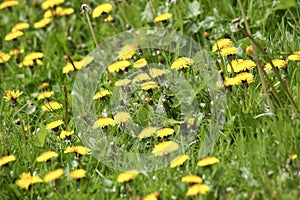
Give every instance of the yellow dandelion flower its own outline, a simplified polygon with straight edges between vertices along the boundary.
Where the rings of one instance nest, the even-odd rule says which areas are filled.
[[[52,91],[45,91],[47,92],[40,93],[37,98],[39,99],[37,100],[41,100],[47,98],[51,98],[49,97],[53,96],[54,92]]]
[[[22,173],[20,177],[21,178],[17,180],[16,183],[21,189],[26,188],[24,189],[28,189],[30,185],[32,185],[39,182],[43,182],[43,180],[38,176],[31,176],[30,173]]]
[[[108,15],[104,20],[104,22],[110,22],[114,20],[114,18],[110,15]]]
[[[57,7],[55,11],[50,9],[45,11],[44,16],[44,18],[50,18],[54,17],[57,13],[57,10],[61,10],[62,8],[61,7]]]
[[[178,166],[183,165],[184,162],[189,159],[189,156],[184,154],[180,155],[173,159],[170,164],[170,168],[174,168]]]
[[[6,92],[6,96],[2,97],[7,101],[11,101],[15,100],[20,97],[23,93],[23,92],[18,91],[20,90],[13,91],[15,90],[6,90],[8,91],[4,91]]]
[[[29,24],[25,22],[21,22],[16,24],[12,27],[12,32],[21,31],[21,30],[29,28]]]
[[[0,4],[0,10],[2,10],[2,9],[11,7],[19,5],[19,2],[16,0],[12,0],[8,1],[5,1]]]
[[[141,139],[153,136],[156,132],[158,130],[154,127],[151,126],[147,127],[143,129],[141,129],[143,130],[139,133],[138,138]]]
[[[139,83],[139,82],[151,80],[151,77],[146,73],[142,73],[137,75],[132,79],[132,83]]]
[[[225,47],[220,50],[220,55],[223,56],[233,55],[237,53],[238,51],[239,50],[235,47]]]
[[[112,63],[109,67],[108,65],[108,70],[110,73],[115,72],[119,72],[120,70],[124,70],[132,64],[128,61],[124,60],[125,61],[119,61]]]
[[[187,68],[189,66],[194,63],[194,60],[190,58],[184,57],[179,57],[181,58],[177,58],[173,63],[172,62],[171,69],[175,69],[178,70],[183,68]]]
[[[93,98],[94,100],[99,99],[108,95],[109,95],[113,94],[108,90],[105,89],[101,90],[95,94]]]
[[[65,123],[61,120],[57,120],[55,121],[54,121],[46,125],[46,129],[49,130],[51,130]]]
[[[156,17],[155,16],[154,22],[157,23],[155,22],[160,22],[165,21],[171,18],[172,16],[172,14],[170,13],[165,13],[160,15]]]
[[[288,63],[284,60],[279,59],[275,59],[273,60],[272,61],[273,65],[278,68],[285,68],[287,64]],[[271,70],[272,68],[271,64],[269,63],[266,64],[264,69],[267,70]]]
[[[65,0],[47,0],[43,2],[42,5],[41,4],[43,10],[47,10],[48,8],[52,8],[58,5],[63,3]]]
[[[194,126],[195,124],[196,119],[194,118],[188,118],[188,120],[187,121],[190,126]]]
[[[92,61],[93,63],[94,57],[90,56],[87,56],[83,58],[78,62],[81,63],[82,68],[83,67],[87,67]]]
[[[161,156],[167,154],[176,150],[180,147],[179,146],[176,142],[172,141],[164,141],[166,142],[162,142],[156,145],[155,146],[152,151],[152,155],[153,154],[156,156]]]
[[[64,74],[67,73],[74,71],[80,70],[82,67],[82,62],[78,61],[77,62],[73,62],[73,64],[69,62],[64,66],[63,71]]]
[[[0,64],[3,63],[4,63],[10,60],[11,57],[12,56],[1,51],[0,52]]]
[[[73,14],[75,10],[72,8],[63,8],[62,10],[58,11],[56,11],[59,16],[64,16]]]
[[[245,50],[246,54],[251,55],[253,53],[253,49],[252,45],[248,46],[247,46]]]
[[[144,200],[158,200],[159,196],[159,193],[158,192],[154,192],[154,193],[149,194],[142,199]]]
[[[45,152],[38,156],[36,159],[37,162],[45,162],[52,158],[54,158],[58,157],[58,153],[57,153],[53,151],[49,151]]]
[[[114,119],[110,118],[100,118],[94,123],[93,128],[95,129],[99,127],[103,128],[109,125],[113,125],[112,126],[116,125],[116,121]]]
[[[65,138],[74,134],[74,133],[73,129],[72,131],[68,131],[62,130],[64,131],[61,131],[59,138],[61,139],[65,139]]]
[[[248,84],[254,82],[254,78],[253,74],[247,72],[243,72],[238,74],[237,74],[235,78],[236,80],[237,78],[237,82],[239,82],[246,81]]]
[[[0,159],[0,166],[6,165],[8,163],[16,160],[16,157],[14,155],[10,155],[8,156],[4,156],[1,158]]]
[[[129,85],[131,81],[130,79],[121,79],[123,80],[118,80],[115,84],[115,86],[119,87],[122,86]]]
[[[152,68],[149,70],[149,73],[152,78],[156,78],[156,77],[164,75],[170,72],[170,71],[166,69],[162,69]]]
[[[249,70],[253,69],[256,65],[252,60],[248,60],[238,59],[239,60],[234,60],[231,62],[231,66],[229,63],[227,66],[227,70],[230,74],[232,72],[232,68],[235,73],[242,71]]]
[[[297,154],[293,154],[289,156],[290,160],[295,160],[297,158]],[[0,165],[1,167],[1,163]]]
[[[52,18],[44,18],[34,23],[34,28],[36,29],[45,28],[52,20]]]
[[[174,129],[170,128],[163,128],[159,130],[156,132],[156,136],[158,137],[162,137],[160,138],[171,135],[174,133]]]
[[[225,77],[224,84],[225,87],[228,87],[241,84],[241,80],[236,78],[236,77],[231,78],[227,77]]]
[[[216,51],[225,47],[232,47],[233,42],[229,39],[227,38],[222,38],[215,42],[212,48],[212,52],[216,52]]]
[[[90,150],[87,148],[83,146],[69,146],[71,147],[67,147],[64,152],[65,153],[76,153],[81,155],[85,155],[90,153]]]
[[[4,41],[8,41],[13,40],[25,34],[21,31],[14,31],[16,32],[11,32],[6,35],[4,39],[6,40]]]
[[[209,186],[205,184],[195,184],[191,186],[188,190],[186,194],[186,196],[194,196],[200,194],[206,194],[211,190],[210,186]]]
[[[135,68],[139,68],[137,69],[145,67],[147,64],[147,60],[144,58],[142,58],[140,59],[136,61],[135,60],[133,67]]]
[[[70,178],[73,179],[80,179],[86,177],[86,171],[83,169],[77,169],[72,171],[71,171],[69,175]]]
[[[37,60],[35,59],[43,58],[44,54],[41,52],[32,52],[28,54],[24,57],[24,61],[29,60]]]
[[[24,53],[24,49],[14,49],[9,52],[9,53],[12,57],[12,55],[15,56],[19,56],[19,55]],[[1,58],[0,61],[1,63]]]
[[[135,53],[137,52],[137,48],[136,45],[125,45],[120,49],[122,50],[118,51],[118,59],[121,60],[126,60],[132,58]]]
[[[118,113],[114,116],[115,123],[116,122],[118,124],[124,123],[128,122],[128,121],[131,117],[129,113],[124,112],[120,112]]]
[[[64,174],[64,170],[60,168],[61,169],[58,169],[51,171],[45,175],[44,180],[44,182],[50,182],[55,180],[59,178]]]
[[[298,54],[291,54],[293,55],[289,55],[287,58],[288,61],[299,61],[300,59],[300,55]]]
[[[45,89],[49,87],[49,83],[47,82],[43,82],[39,87],[38,89],[40,90]]]
[[[102,13],[109,13],[113,8],[111,4],[105,3],[103,4],[98,5],[93,11],[92,14],[93,19],[94,18],[96,18],[102,15]]]
[[[156,88],[158,88],[158,86],[155,82],[151,81],[150,81],[143,83],[141,86],[141,88],[144,90],[148,90]]]
[[[182,177],[181,181],[185,183],[202,183],[203,181],[199,176],[195,175],[190,175]]]
[[[63,105],[57,102],[53,101],[45,103],[42,107],[42,109],[44,112],[53,111],[59,109],[60,109],[64,106]]]
[[[120,183],[127,182],[134,179],[139,173],[139,171],[135,170],[129,170],[124,172],[123,172],[119,174],[117,178],[117,182]]]
[[[200,167],[204,166],[207,166],[215,164],[220,162],[218,158],[214,157],[208,157],[206,158],[205,158],[201,160],[197,163],[197,166],[202,166]]]

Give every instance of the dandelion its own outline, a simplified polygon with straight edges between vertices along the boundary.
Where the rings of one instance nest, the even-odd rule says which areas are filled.
[[[102,15],[102,13],[109,13],[112,9],[113,8],[111,4],[105,3],[106,4],[101,4],[99,5],[93,10],[92,15],[93,18],[96,18]]]
[[[58,10],[56,11],[59,16],[63,16],[70,15],[74,13],[74,9],[72,8],[63,8],[65,9],[61,9],[59,12]]]
[[[299,61],[300,59],[300,55],[294,54],[293,55],[289,55],[287,58],[288,61]]]
[[[1,51],[0,52],[0,64],[3,63],[4,63],[10,60],[11,57],[12,56]]]
[[[61,120],[57,120],[55,121],[54,121],[46,125],[46,129],[49,130],[51,130],[65,123]]]
[[[209,186],[205,184],[195,184],[191,186],[188,190],[186,194],[186,196],[194,196],[200,194],[206,194],[211,190],[210,186]]]
[[[21,30],[29,28],[29,24],[25,22],[21,22],[16,24],[12,27],[12,32],[21,31]]]
[[[59,178],[64,174],[64,170],[60,168],[61,169],[58,169],[51,171],[45,175],[44,180],[44,182],[50,182],[55,180]]]
[[[151,77],[146,73],[142,73],[137,75],[132,79],[132,83],[139,83],[139,82],[151,80]]]
[[[124,112],[120,112],[118,113],[114,116],[115,123],[116,122],[118,124],[124,123],[129,122],[127,121],[131,118],[129,113]]]
[[[40,90],[45,89],[49,87],[49,83],[47,82],[43,82],[39,87],[38,89]]]
[[[47,98],[51,98],[49,97],[53,96],[54,92],[52,91],[45,91],[47,92],[40,93],[37,98],[39,99],[37,100],[41,100]]]
[[[170,72],[169,70],[165,69],[163,69],[151,68],[149,71],[150,76],[153,78],[155,78],[166,74]]]
[[[83,169],[77,169],[72,171],[71,171],[69,175],[70,178],[73,179],[80,179],[86,177],[86,171]]]
[[[272,61],[273,65],[278,68],[285,68],[287,64],[288,63],[284,60],[279,59],[275,59],[273,60]],[[269,63],[266,64],[264,69],[267,70],[271,70],[272,68],[271,64]]]
[[[160,138],[171,135],[174,133],[174,129],[170,128],[163,128],[159,130],[156,132],[156,136],[158,137],[162,137]]]
[[[224,84],[225,87],[228,87],[241,84],[241,80],[240,80],[235,77],[231,78],[227,77],[225,77]]]
[[[137,49],[136,45],[124,45],[118,53],[118,59],[121,60],[126,60],[132,58],[137,51]]]
[[[2,166],[8,164],[8,163],[16,160],[16,157],[14,155],[10,155],[8,156],[4,156],[1,158],[0,159],[0,166]]]
[[[297,154],[293,154],[289,156],[290,160],[295,160],[297,158]],[[1,163],[0,165],[1,167]]]
[[[215,52],[219,49],[221,49],[225,47],[232,47],[232,43],[233,44],[231,40],[227,38],[223,38],[221,39],[220,39],[216,42],[214,44],[212,48],[212,52]]]
[[[110,22],[114,20],[114,18],[110,15],[108,15],[104,20],[104,22]]]
[[[166,142],[162,142],[154,146],[153,151],[152,149],[152,154],[154,154],[156,156],[161,156],[167,154],[176,150],[180,147],[179,146],[176,142],[172,141],[164,141]]]
[[[253,46],[251,45],[249,46],[247,46],[245,50],[246,54],[251,55],[253,52]]]
[[[53,20],[50,18],[44,18],[34,23],[34,28],[37,29],[44,28]]]
[[[42,5],[41,4],[43,10],[47,10],[48,8],[52,8],[60,4],[64,3],[65,0],[47,0],[43,2]]]
[[[32,185],[39,182],[43,182],[43,180],[38,176],[31,176],[30,173],[22,173],[20,177],[21,178],[17,180],[16,183],[19,187],[23,189],[23,188],[28,189],[30,185]]]
[[[108,70],[110,73],[115,72],[119,72],[121,70],[123,71],[124,70],[132,64],[128,61],[124,60],[125,61],[119,61],[112,63],[109,67],[108,65]]]
[[[173,63],[172,62],[171,69],[173,69],[180,70],[178,69],[186,68],[190,65],[194,63],[193,59],[185,57],[180,57],[182,58],[177,58]]]
[[[202,183],[203,181],[199,176],[195,175],[190,175],[182,177],[181,181],[185,183]]]
[[[43,153],[35,159],[37,160],[35,161],[40,162],[47,162],[49,159],[58,157],[58,153],[57,153],[53,151],[48,151]]]
[[[68,131],[62,130],[64,131],[61,131],[59,138],[61,139],[65,139],[65,138],[74,134],[74,133],[73,129],[72,131]]]
[[[162,22],[167,20],[171,18],[172,16],[172,14],[170,13],[165,13],[160,15],[156,17],[155,17],[154,21],[155,23],[158,22]]]
[[[16,32],[11,32],[6,35],[4,39],[6,40],[4,41],[8,41],[13,40],[25,34],[21,31],[14,31]]]
[[[42,56],[44,56],[42,52],[32,52],[30,53],[24,57],[23,61],[20,65],[20,67],[27,66],[33,66],[34,64],[35,63],[39,65],[43,65],[43,62],[39,59],[44,57]]]
[[[225,47],[220,50],[220,55],[223,56],[227,56],[236,54],[238,51],[239,50],[235,47]]]
[[[120,87],[118,86],[122,86],[129,85],[131,81],[130,79],[121,79],[123,80],[118,80],[115,84],[115,86]]]
[[[11,1],[5,1],[0,4],[0,10],[2,10],[2,9],[11,7],[19,5],[19,2],[14,0],[9,0]]]
[[[247,72],[244,72],[237,74],[235,78],[237,79],[237,82],[241,82],[246,81],[248,84],[254,82],[254,78],[253,74]]]
[[[142,89],[144,90],[148,90],[156,88],[158,88],[158,85],[153,81],[150,81],[143,83],[141,86]]]
[[[135,170],[129,170],[124,172],[123,172],[119,174],[117,178],[117,182],[120,183],[127,182],[134,179],[139,173],[139,171]]]
[[[63,69],[63,73],[66,74],[64,73],[68,73],[72,71],[80,70],[82,67],[82,62],[78,61],[76,62],[72,62],[74,63],[68,62]]]
[[[8,53],[12,56],[19,56],[19,55],[24,53],[24,49],[19,49],[21,50],[17,49],[14,49],[12,50]]]
[[[90,150],[87,148],[83,146],[70,146],[66,148],[64,152],[65,153],[76,153],[82,155],[86,155],[90,153]]]
[[[93,98],[94,100],[99,99],[108,95],[113,94],[108,90],[104,89],[102,90],[101,90],[95,94]]]
[[[133,67],[139,69],[145,67],[147,64],[147,60],[144,58],[142,58],[134,62]]]
[[[229,73],[232,72],[232,68],[235,73],[242,71],[249,70],[253,69],[256,65],[252,60],[248,60],[238,59],[239,60],[234,60],[231,62],[231,66],[229,63],[227,66],[227,70]]]
[[[113,126],[116,125],[116,121],[114,119],[110,118],[100,118],[94,123],[93,128],[95,129],[99,127],[103,128],[109,125]]]
[[[159,196],[159,193],[158,192],[154,192],[154,193],[149,194],[142,199],[144,200],[158,200]]]
[[[183,165],[184,162],[189,159],[189,156],[184,154],[180,155],[173,159],[170,164],[170,168],[174,168],[178,166]]]
[[[150,126],[148,127],[147,127],[143,129],[141,129],[143,130],[139,133],[138,138],[141,139],[145,138],[150,137],[156,133],[157,129],[154,127]]]
[[[6,96],[2,97],[7,101],[16,101],[16,99],[20,97],[23,93],[23,92],[18,91],[20,90],[13,91],[15,90],[6,90],[5,93],[6,91]]]
[[[201,160],[197,163],[197,166],[202,166],[200,167],[204,166],[207,166],[215,164],[220,162],[218,158],[212,157],[208,157],[206,158],[205,158]]]
[[[42,108],[43,111],[46,112],[54,111],[55,110],[60,109],[64,106],[63,105],[57,102],[53,101],[49,102],[48,102],[43,105]]]

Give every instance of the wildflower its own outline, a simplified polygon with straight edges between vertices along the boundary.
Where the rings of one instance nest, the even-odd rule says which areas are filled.
[[[6,165],[8,163],[16,160],[16,157],[14,155],[10,155],[8,156],[4,156],[1,158],[0,159],[0,166]]]
[[[120,112],[118,113],[114,116],[115,123],[116,122],[118,124],[124,123],[129,122],[127,121],[131,118],[129,113],[124,112]]]
[[[59,178],[64,174],[64,170],[60,168],[61,169],[58,169],[51,171],[45,175],[44,180],[44,182],[50,182],[55,180]]]
[[[15,56],[19,56],[19,55],[24,53],[24,49],[19,49],[21,50],[17,49],[14,49],[9,52],[9,53],[12,57],[12,55]]]
[[[108,65],[108,70],[110,73],[115,72],[119,72],[121,70],[126,70],[124,69],[131,65],[132,64],[128,61],[124,60],[125,61],[119,61],[112,63],[109,67]]]
[[[248,46],[247,46],[245,50],[246,54],[251,55],[253,53],[253,49],[252,45]]]
[[[63,105],[57,102],[53,101],[45,103],[42,107],[42,109],[44,112],[53,111],[59,109],[60,109],[64,106]]]
[[[90,152],[89,149],[83,146],[71,146],[73,147],[69,146],[71,147],[67,147],[64,152],[65,153],[76,153],[82,155],[90,154],[88,153]]]
[[[45,82],[43,82],[39,87],[38,89],[40,90],[45,89],[49,87],[49,83]]]
[[[44,18],[34,23],[34,28],[37,29],[44,28],[53,20],[50,18]]]
[[[172,16],[172,14],[170,13],[165,13],[160,15],[156,17],[155,16],[154,22],[160,22],[165,21],[171,18]]]
[[[185,57],[182,57],[177,59],[172,63],[171,68],[171,69],[175,69],[178,70],[183,68],[187,68],[190,65],[194,63],[193,59]]]
[[[42,54],[44,53],[38,52],[32,52],[30,53],[24,57],[23,61],[20,66],[20,67],[27,66],[33,66],[35,62],[36,63],[39,65],[42,65],[43,64],[41,60],[40,59],[41,57],[42,59],[44,55]]]
[[[64,2],[66,0],[47,0],[43,2],[42,5],[41,4],[43,10],[47,10],[48,8],[52,8]]]
[[[287,57],[288,62],[289,61],[299,61],[300,59],[300,55],[294,54],[290,55]]]
[[[20,177],[21,178],[17,180],[16,183],[20,188],[23,188],[28,189],[30,185],[32,185],[39,182],[43,182],[43,180],[38,176],[31,176],[30,173],[22,173]]]
[[[208,193],[211,189],[208,185],[204,184],[195,184],[191,186],[188,190],[186,194],[186,196],[194,196],[200,194],[204,194]]]
[[[225,77],[224,84],[225,87],[228,87],[241,84],[241,81],[238,79],[234,77],[233,78]]]
[[[57,153],[53,151],[48,151],[43,153],[35,159],[37,160],[35,161],[40,162],[45,162],[52,158],[58,157],[58,153]]]
[[[118,53],[118,59],[121,60],[126,60],[132,58],[135,53],[136,55],[137,49],[136,45],[125,45],[125,47],[124,45]]]
[[[73,179],[78,179],[86,177],[86,171],[83,169],[77,169],[72,171],[71,171],[69,175],[70,178]]]
[[[114,119],[110,118],[100,118],[94,123],[93,128],[97,128],[99,127],[103,128],[109,125],[110,125],[114,126],[116,123],[116,121]]]
[[[287,64],[288,63],[284,60],[279,59],[275,59],[273,60],[272,61],[273,65],[278,68],[285,68]],[[266,64],[264,69],[267,70],[271,70],[272,68],[271,64],[269,63]]]
[[[220,49],[227,47],[232,47],[232,43],[233,44],[231,40],[227,38],[224,38],[220,39],[216,42],[214,44],[212,48],[212,52],[215,52]]]
[[[2,9],[11,7],[19,5],[19,2],[16,0],[12,0],[8,1],[5,1],[0,4],[0,10],[2,10]]]
[[[204,38],[209,38],[209,33],[208,32],[204,32],[203,35]]]
[[[37,98],[39,99],[37,100],[41,100],[47,98],[51,98],[49,97],[53,96],[54,92],[52,91],[45,91],[47,92],[40,93]]]
[[[76,62],[72,62],[74,63],[68,62],[63,69],[63,73],[68,73],[72,71],[80,70],[82,67],[82,62],[78,61]]]
[[[10,55],[5,53],[1,51],[0,52],[0,64],[3,63],[7,62],[7,60],[8,62],[11,57]]]
[[[115,84],[115,86],[119,87],[120,86],[124,86],[130,84],[131,80],[129,79],[121,79],[123,80],[118,80]]]
[[[216,163],[219,163],[219,159],[214,157],[209,157],[205,158],[201,160],[197,163],[197,166],[201,166],[201,167],[203,166],[207,166],[212,165]]]
[[[149,194],[142,199],[144,200],[158,200],[159,196],[159,193],[158,192],[154,192],[154,193]]]
[[[19,91],[20,90],[13,91],[15,90],[6,90],[6,96],[2,97],[7,101],[14,101],[18,98],[24,93]]]
[[[29,28],[29,24],[25,22],[21,22],[16,24],[12,27],[12,32],[20,31],[24,29]]]
[[[65,123],[61,120],[57,120],[55,121],[54,121],[46,125],[46,129],[49,130],[51,130]]]
[[[142,130],[139,134],[138,137],[139,139],[148,138],[146,137],[150,137],[158,130],[154,127],[151,126],[147,127],[143,129]]]
[[[139,68],[137,69],[145,67],[147,64],[147,60],[144,58],[142,58],[138,60],[134,63],[133,67],[135,68]]]
[[[190,175],[182,177],[181,181],[187,183],[202,183],[203,181],[199,176],[193,175]]]
[[[134,179],[139,173],[139,171],[135,170],[130,170],[123,172],[119,174],[117,178],[117,182],[121,183],[126,182],[127,182]]]
[[[185,161],[189,159],[189,156],[184,154],[182,155],[180,155],[173,159],[170,164],[170,168],[172,168],[182,165]]]
[[[96,18],[102,15],[102,13],[109,13],[112,9],[113,8],[111,4],[105,3],[103,4],[98,5],[93,11],[92,14],[93,19],[94,18]]]
[[[232,68],[233,70],[233,71],[237,73],[238,72],[248,70],[254,69],[252,68],[256,66],[255,62],[251,61],[253,60],[249,60],[237,59],[239,60],[234,60],[231,62],[231,66],[229,63],[227,66],[227,70],[228,72],[232,72]]]
[[[220,51],[220,55],[222,56],[226,56],[236,54],[238,51],[239,50],[235,47],[224,47],[226,48],[222,48]]]
[[[94,95],[93,99],[96,100],[94,99],[99,99],[108,95],[113,94],[108,90],[105,89],[101,90]]]
[[[176,142],[172,141],[164,141],[166,142],[162,142],[156,145],[155,146],[152,151],[152,153],[156,156],[161,156],[167,154],[176,150],[180,147],[179,146]]]
[[[74,131],[68,131],[62,130],[64,131],[61,131],[59,138],[61,139],[65,139],[65,138],[74,134]]]
[[[163,69],[151,68],[149,71],[149,73],[152,78],[156,78],[156,77],[164,75],[170,72],[169,70]]]
[[[174,133],[174,129],[170,128],[163,128],[161,129],[156,132],[156,136],[159,137],[164,137],[170,135],[172,135]]]
[[[63,16],[70,15],[74,13],[74,9],[72,8],[63,8],[65,9],[61,9],[59,12],[58,10],[56,11],[59,16]]]
[[[146,73],[142,73],[137,75],[132,79],[132,83],[136,83],[144,81],[151,80],[151,77]]]
[[[247,72],[243,72],[238,74],[237,74],[235,78],[236,78],[238,82],[246,81],[248,84],[254,82],[254,78],[253,74]]]
[[[13,40],[25,34],[21,31],[14,31],[16,32],[11,32],[6,35],[4,39],[6,40],[4,41],[8,41]]]
[[[295,160],[297,158],[297,154],[293,154],[289,156],[290,160]],[[1,167],[1,163],[0,165]]]
[[[158,87],[158,85],[153,81],[150,81],[143,83],[141,86],[142,89],[144,90],[148,90],[153,89]]]
[[[108,15],[104,20],[104,22],[109,22],[113,21],[114,18],[110,15]]]

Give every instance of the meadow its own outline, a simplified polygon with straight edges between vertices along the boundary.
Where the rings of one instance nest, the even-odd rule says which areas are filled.
[[[195,0],[111,0],[103,1],[27,0],[21,1],[5,0],[0,2],[0,136],[0,199],[114,199],[177,200],[186,199],[300,199],[300,140],[300,72],[299,68],[300,54],[300,2],[296,0],[221,0],[217,1]]]

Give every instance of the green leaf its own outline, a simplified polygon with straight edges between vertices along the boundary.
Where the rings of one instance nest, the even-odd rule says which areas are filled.
[[[138,120],[138,123],[144,126],[147,126],[150,121],[151,117],[152,114],[153,116],[153,108],[149,105],[146,104],[146,105],[141,106],[137,112],[137,116],[136,116]]]
[[[39,147],[43,147],[47,136],[47,131],[44,126],[43,128],[41,128],[39,132],[34,136],[33,141],[33,145]]]
[[[296,7],[297,5],[296,1],[294,0],[281,0],[276,6],[274,9],[277,10],[285,10],[289,9],[293,7]]]

